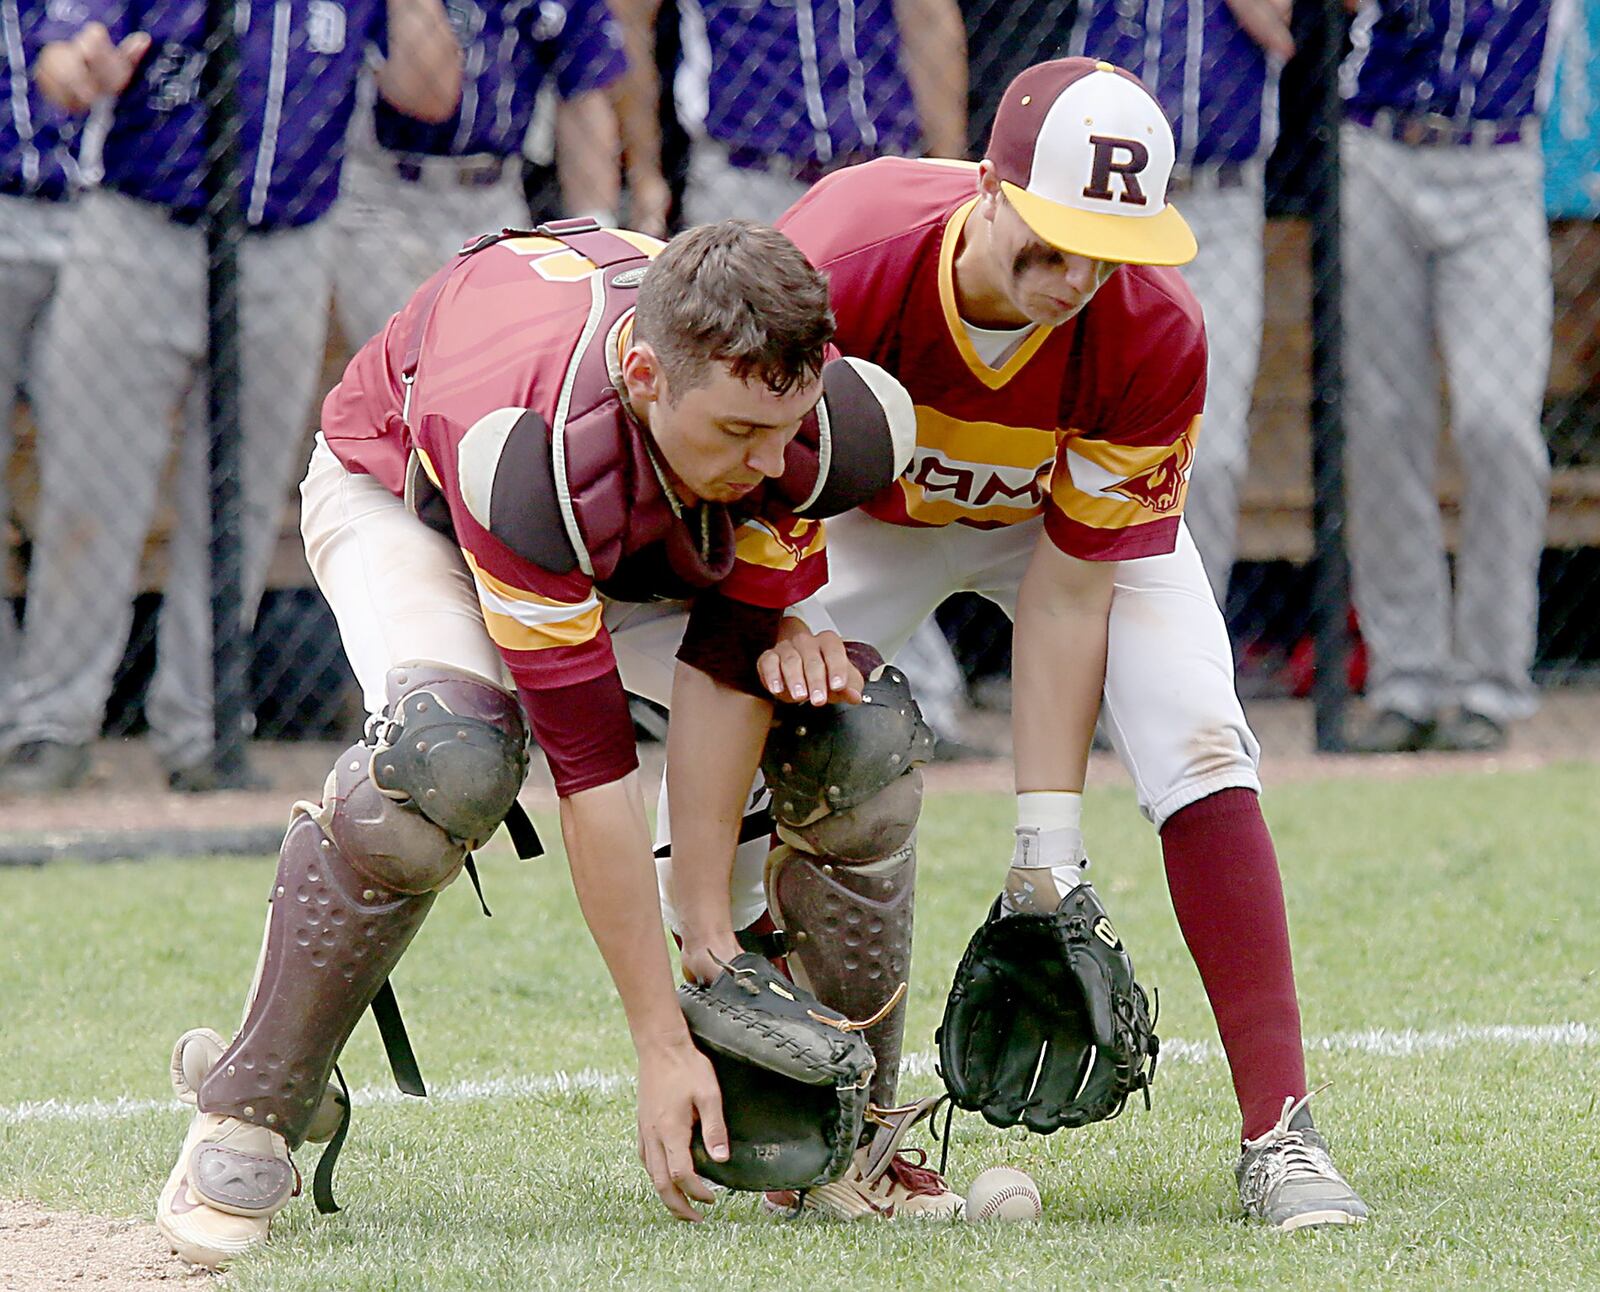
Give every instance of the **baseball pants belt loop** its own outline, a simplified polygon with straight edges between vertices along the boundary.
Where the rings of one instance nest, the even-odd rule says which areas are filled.
[[[1529,119],[1479,120],[1464,122],[1438,113],[1409,113],[1386,108],[1365,109],[1357,108],[1347,112],[1347,119],[1410,147],[1484,147],[1521,143],[1532,126]]]
[[[498,183],[504,174],[505,158],[489,155],[476,155],[463,157],[443,156],[435,157],[416,154],[393,154],[393,169],[396,176],[405,183],[419,183],[432,176],[438,176],[463,188],[490,187]]]

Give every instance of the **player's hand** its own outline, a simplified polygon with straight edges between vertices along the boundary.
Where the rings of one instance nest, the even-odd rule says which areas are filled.
[[[1226,0],[1228,6],[1243,29],[1266,51],[1286,61],[1295,54],[1295,46],[1290,27],[1292,0]]]
[[[639,1050],[638,1145],[640,1159],[665,1207],[676,1217],[690,1222],[704,1219],[694,1202],[713,1203],[712,1187],[694,1171],[690,1148],[691,1132],[698,1121],[707,1151],[715,1160],[726,1160],[728,1143],[719,1090],[712,1066],[684,1032],[679,1039]]]
[[[629,227],[658,238],[668,237],[668,224],[672,202],[670,186],[659,170],[640,168],[628,174],[628,211]]]
[[[731,928],[725,925],[719,932],[708,935],[694,933],[686,927],[682,933],[682,949],[680,953],[680,967],[685,981],[709,984],[724,971],[724,966],[732,961],[742,950]]]
[[[35,79],[42,94],[64,110],[74,114],[86,112],[102,97],[118,95],[127,87],[151,44],[150,34],[136,31],[114,45],[105,26],[98,22],[89,22],[71,40],[52,42],[41,51],[36,62]]]
[[[786,616],[780,626],[777,645],[761,654],[757,662],[758,674],[769,693],[781,701],[819,706],[837,702],[859,703],[862,698],[864,683],[861,673],[849,660],[842,638],[831,629],[815,635],[797,618]]]

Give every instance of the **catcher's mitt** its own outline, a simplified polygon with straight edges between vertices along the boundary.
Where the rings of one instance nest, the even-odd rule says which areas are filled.
[[[691,1146],[696,1170],[707,1179],[732,1189],[754,1191],[813,1188],[841,1176],[857,1145],[876,1061],[857,1025],[788,980],[760,955],[749,952],[737,956],[710,985],[689,984],[679,988],[680,1004],[694,1040],[711,1061],[719,1083],[730,1144],[730,1159],[719,1163],[709,1158],[697,1128]]]
[[[937,1037],[942,1076],[955,1104],[1002,1128],[1020,1123],[1042,1135],[1116,1116],[1132,1093],[1143,1089],[1147,1106],[1159,1045],[1145,992],[1134,980],[1131,961],[1091,886],[1085,882],[1067,894],[1053,914],[1004,914],[999,900],[971,940],[957,970]]]

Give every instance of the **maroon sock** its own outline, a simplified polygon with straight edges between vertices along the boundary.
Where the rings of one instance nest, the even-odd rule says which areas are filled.
[[[1302,1037],[1280,874],[1273,843],[1254,790],[1230,787],[1174,813],[1160,831],[1171,898],[1180,927],[1208,995],[1231,1071],[1246,1138],[1258,1138],[1278,1120],[1286,1096],[1298,1098],[1306,1092]]]

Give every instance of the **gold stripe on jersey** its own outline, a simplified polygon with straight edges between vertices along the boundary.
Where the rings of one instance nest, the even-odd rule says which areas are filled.
[[[938,276],[939,293],[947,328],[953,341],[971,372],[989,389],[998,389],[1012,379],[1053,333],[1053,328],[1038,325],[997,370],[979,356],[961,319],[955,295],[953,265],[965,220],[976,206],[978,199],[974,197],[956,210],[947,222],[940,249]]]
[[[555,647],[580,645],[596,637],[601,627],[602,605],[593,590],[579,603],[563,602],[513,585],[483,570],[470,553],[462,551],[474,579],[486,627],[492,640],[502,648],[515,651],[533,651]]]
[[[820,521],[799,519],[790,522],[783,534],[770,522],[755,517],[741,524],[736,539],[736,559],[746,564],[783,571],[793,571],[805,560],[823,549],[825,538],[824,526]]]
[[[1016,426],[990,421],[969,421],[952,417],[929,405],[920,404],[915,407],[917,434],[917,448],[935,451],[947,459],[996,467],[1037,468],[1050,465],[1062,435],[1054,430],[1036,427]]]
[[[498,244],[519,255],[529,258],[535,271],[549,281],[575,281],[588,276],[596,268],[592,262],[558,239],[540,236],[528,236],[507,239]],[[618,237],[652,258],[665,246],[663,242],[647,235],[624,229],[607,229],[606,232]]]

